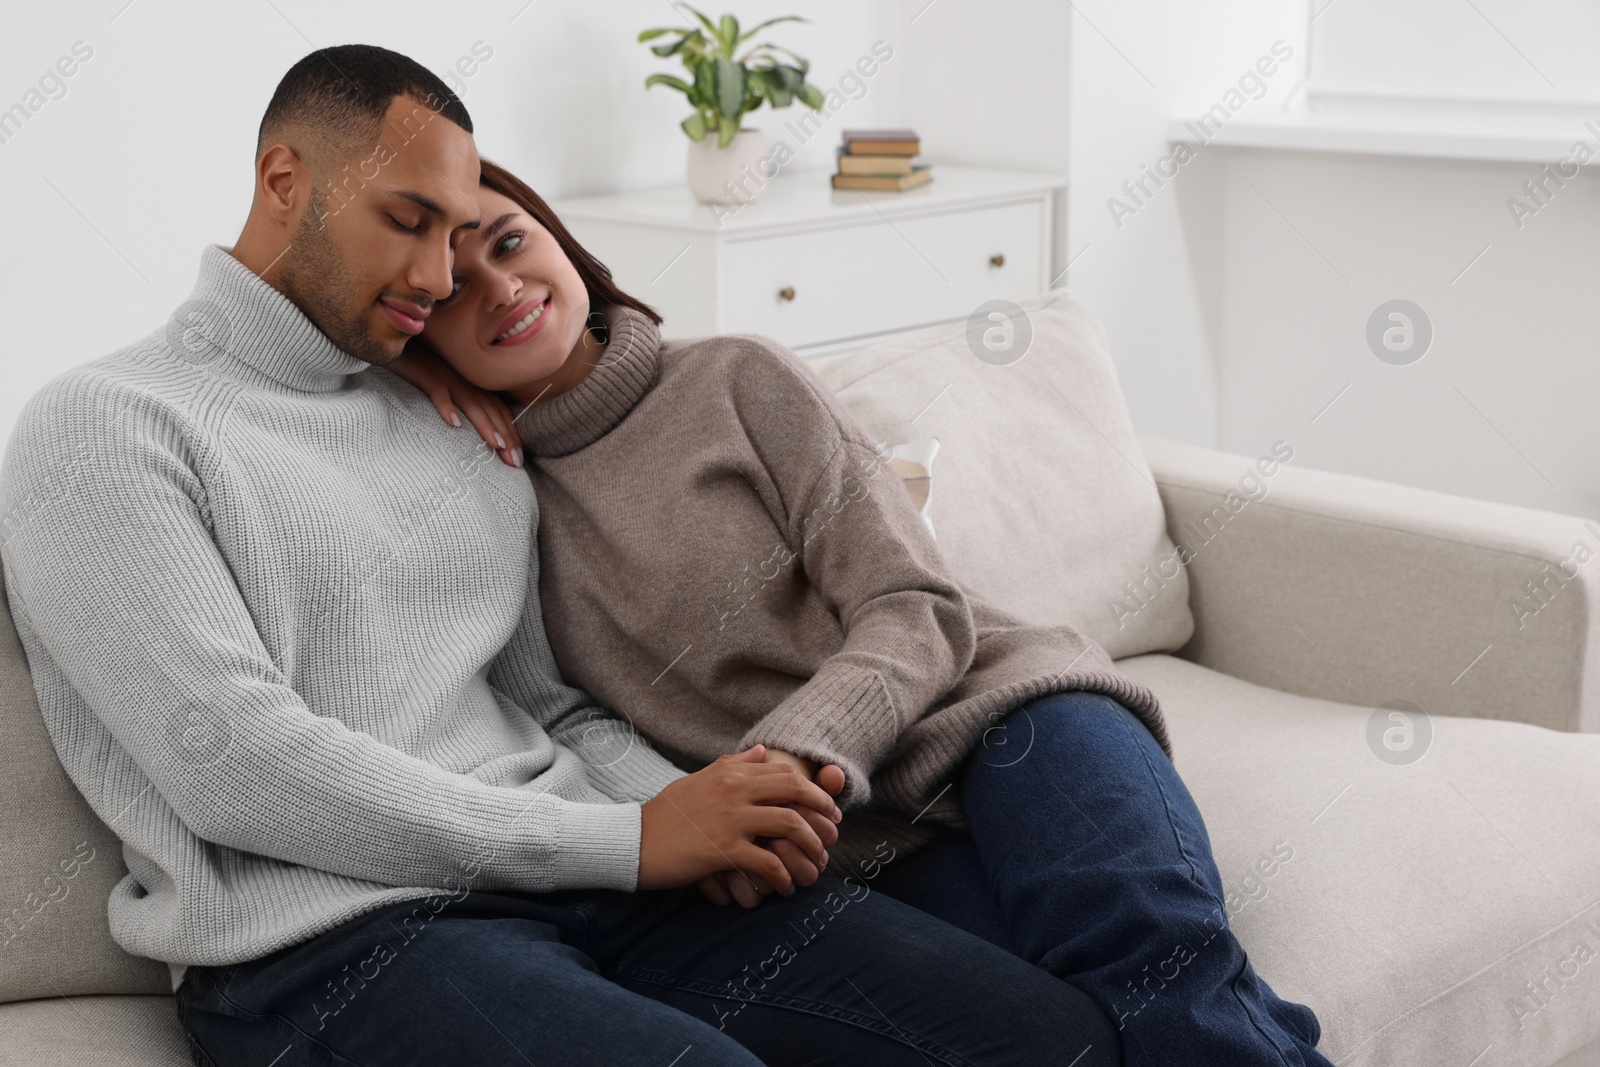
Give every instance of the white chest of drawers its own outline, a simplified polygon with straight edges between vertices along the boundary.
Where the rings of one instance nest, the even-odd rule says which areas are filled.
[[[931,184],[904,192],[866,192],[832,189],[826,172],[783,173],[770,181],[758,201],[731,211],[698,203],[684,187],[551,201],[552,208],[581,244],[611,269],[619,286],[664,315],[663,336],[682,337],[719,333],[758,333],[771,336],[805,357],[847,351],[936,323],[964,320],[985,300],[1023,298],[1048,289],[1059,270],[1052,258],[1053,216],[1066,179],[1056,175],[937,164]]]

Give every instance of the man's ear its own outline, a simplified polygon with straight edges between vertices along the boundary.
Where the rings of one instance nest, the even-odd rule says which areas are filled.
[[[293,229],[299,214],[309,201],[311,176],[310,170],[291,147],[280,143],[270,146],[257,161],[257,194],[266,215],[287,228]]]

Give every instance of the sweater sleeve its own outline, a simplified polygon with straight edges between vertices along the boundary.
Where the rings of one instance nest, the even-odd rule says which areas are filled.
[[[5,462],[5,566],[9,596],[52,664],[147,779],[155,798],[195,835],[217,845],[396,887],[445,885],[474,868],[473,886],[543,891],[566,887],[636,888],[640,826],[639,805],[572,802],[545,790],[551,768],[523,788],[497,787],[417,758],[309,708],[268,653],[230,569],[209,532],[206,495],[176,430],[146,412],[112,411],[108,402],[97,412],[56,404],[25,414]],[[556,747],[551,769],[572,758]],[[95,783],[79,783],[93,800]]]
[[[771,421],[754,410],[745,419],[746,430],[785,504],[788,542],[805,577],[843,627],[845,642],[805,683],[745,734],[740,745],[761,743],[843,768],[847,780],[840,806],[865,804],[870,798],[869,778],[889,755],[902,733],[959,682],[975,656],[976,634],[970,606],[888,459],[836,399],[808,380],[804,368],[789,366],[790,356],[775,363],[783,372],[764,377],[764,407],[788,412],[789,426]],[[805,412],[807,426],[793,426],[794,412]]]

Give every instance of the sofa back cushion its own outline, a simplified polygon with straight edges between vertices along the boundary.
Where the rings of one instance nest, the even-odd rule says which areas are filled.
[[[128,954],[111,939],[106,906],[112,888],[126,873],[118,838],[96,815],[62,768],[45,727],[0,577],[0,810],[7,814],[0,822],[0,1003],[64,995],[171,993],[170,975],[165,964]]]
[[[1097,641],[1113,658],[1181,648],[1193,632],[1186,573],[1177,563],[1161,499],[1132,427],[1102,326],[1068,291],[1056,289],[1021,302],[1018,321],[955,322],[855,351],[808,362],[872,434],[891,445],[931,436],[939,441],[930,519],[940,545],[958,577],[973,591],[1012,613],[1038,624],[1068,624]],[[984,330],[1000,330],[998,352],[985,345]]]

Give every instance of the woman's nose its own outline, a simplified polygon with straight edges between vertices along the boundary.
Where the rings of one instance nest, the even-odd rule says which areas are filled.
[[[515,304],[523,288],[520,279],[513,274],[508,274],[501,277],[499,288],[499,293],[505,306],[509,307]]]

